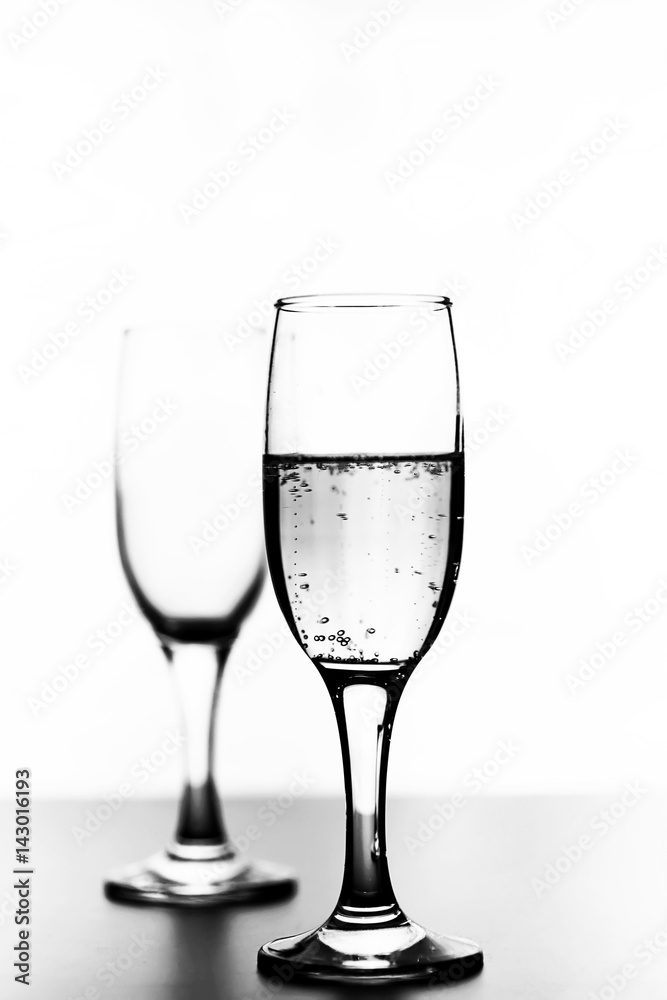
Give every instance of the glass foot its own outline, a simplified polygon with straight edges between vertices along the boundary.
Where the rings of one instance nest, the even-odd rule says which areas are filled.
[[[375,925],[371,927],[354,922],[348,927],[343,926],[340,918],[335,915],[320,928],[308,933],[277,939],[263,946],[258,953],[258,969],[263,974],[287,982],[293,979],[351,980],[389,980],[430,979],[432,983],[456,983],[479,972],[484,964],[482,950],[473,942],[430,932],[403,915],[389,926]]]
[[[293,893],[297,885],[295,874],[288,868],[269,862],[247,860],[230,851],[213,854],[210,849],[183,848],[179,845],[156,854],[145,860],[114,871],[104,883],[105,894],[110,900],[152,904],[157,903],[181,906],[207,906],[227,903],[263,901],[283,897]]]

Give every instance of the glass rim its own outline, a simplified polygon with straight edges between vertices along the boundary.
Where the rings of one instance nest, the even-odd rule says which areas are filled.
[[[385,293],[328,293],[281,297],[275,303],[276,309],[284,311],[303,312],[320,309],[345,308],[386,308],[428,306],[434,306],[441,310],[452,305],[451,300],[446,295]]]

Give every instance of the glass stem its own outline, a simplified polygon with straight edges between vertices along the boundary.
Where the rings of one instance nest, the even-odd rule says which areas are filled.
[[[191,859],[195,853],[199,858],[217,856],[222,846],[228,846],[219,798],[213,774],[215,719],[222,672],[231,648],[231,643],[221,647],[190,643],[179,643],[163,647],[173,671],[185,740],[184,756],[185,780],[181,799],[176,833],[171,852]]]
[[[385,813],[387,768],[391,731],[400,693],[396,687],[352,679],[329,687],[339,728],[342,749],[346,800],[346,855],[342,889],[334,918],[347,924],[373,917],[384,922],[399,914],[389,874],[386,852]]]

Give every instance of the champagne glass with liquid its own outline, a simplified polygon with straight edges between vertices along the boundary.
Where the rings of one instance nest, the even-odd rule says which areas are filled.
[[[262,402],[266,352],[259,333],[231,350],[225,325],[165,325],[132,329],[125,333],[118,410],[116,484],[118,540],[122,564],[136,602],[154,630],[174,675],[185,738],[185,779],[176,832],[168,847],[149,858],[112,873],[104,887],[110,899],[198,906],[242,900],[258,901],[294,890],[294,873],[276,864],[250,860],[235,849],[225,830],[213,769],[215,714],[222,672],[239,629],[256,602],[263,582],[265,564],[261,505],[261,454]]]
[[[265,944],[258,955],[259,970],[268,976],[287,962],[297,978],[386,980],[427,978],[451,983],[482,969],[481,949],[470,941],[429,932],[404,914],[394,896],[386,857],[385,794],[390,737],[400,696],[410,675],[438,636],[451,602],[458,573],[463,534],[464,466],[457,363],[449,300],[443,296],[394,295],[318,295],[279,300],[269,376],[264,474],[264,517],[269,567],[278,602],[294,637],[319,671],[332,701],[341,740],[347,811],[345,868],[336,910],[319,929]],[[325,602],[310,599],[316,593],[327,595]]]

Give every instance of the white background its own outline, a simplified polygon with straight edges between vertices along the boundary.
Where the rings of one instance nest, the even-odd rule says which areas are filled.
[[[629,777],[660,786],[667,775],[667,605],[649,602],[667,576],[664,305],[667,265],[641,270],[652,249],[667,247],[665,208],[667,71],[663,6],[656,0],[583,0],[558,20],[553,2],[407,0],[366,46],[360,30],[385,3],[242,0],[233,6],[196,0],[71,0],[25,41],[14,39],[40,8],[26,0],[4,0],[1,15],[2,208],[0,217],[2,461],[0,555],[12,568],[0,586],[1,726],[6,773],[29,765],[39,795],[102,797],[127,780],[136,762],[158,749],[177,719],[166,663],[147,623],[137,621],[44,709],[32,704],[129,597],[116,550],[111,480],[69,513],[62,498],[112,450],[121,329],[136,322],[223,318],[235,326],[276,293],[359,290],[450,292],[454,306],[468,441],[476,444],[468,469],[466,538],[460,582],[450,615],[475,619],[449,650],[429,654],[407,689],[395,729],[390,791],[449,794],[506,739],[521,748],[485,788],[495,793],[618,790]],[[283,622],[268,586],[232,656],[222,698],[218,755],[224,792],[274,794],[305,770],[319,795],[340,790],[342,781],[334,716],[316,671],[290,638],[246,678],[237,670]],[[278,109],[295,118],[189,223],[180,208]],[[115,268],[133,279],[99,314],[36,375],[24,374],[39,349],[76,317],[82,300],[103,290]],[[114,131],[60,179],[53,165],[107,116]],[[566,678],[622,628],[629,640],[573,693]],[[112,110],[153,66],[167,77],[125,118]],[[556,349],[608,298],[616,310],[565,358]],[[175,795],[181,778],[178,759],[173,756],[136,794]],[[575,501],[581,515],[536,555],[524,549]],[[388,177],[438,127],[446,138],[404,180]],[[311,254],[321,238],[338,247],[304,280],[284,276]],[[588,481],[610,469],[618,448],[631,454],[630,466],[602,493]],[[638,628],[625,618],[648,600],[653,614]],[[483,77],[494,92],[481,102],[473,96]],[[572,181],[560,191],[555,179],[565,169]],[[637,272],[635,292],[622,277]]]

